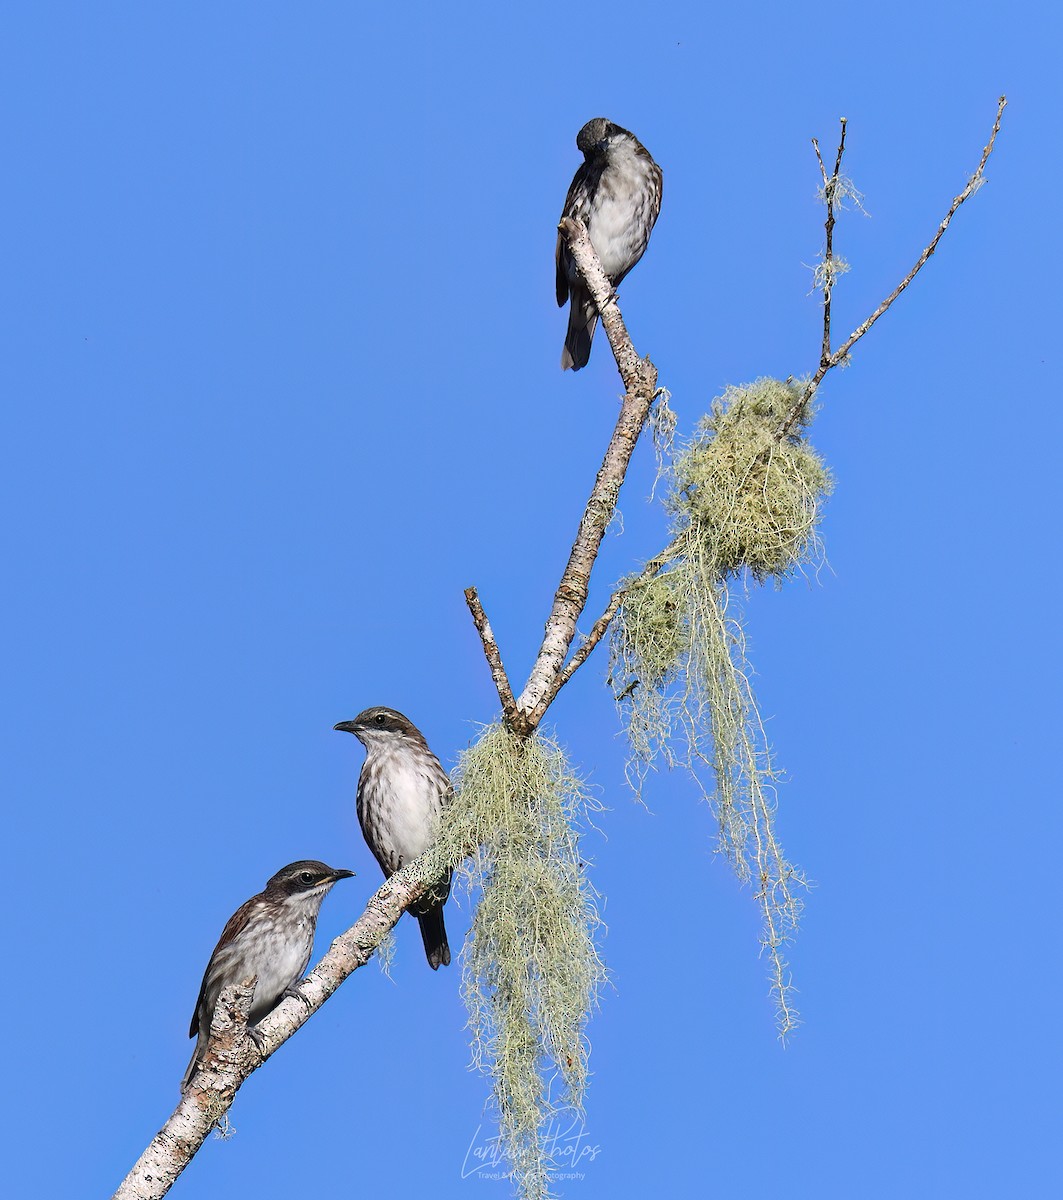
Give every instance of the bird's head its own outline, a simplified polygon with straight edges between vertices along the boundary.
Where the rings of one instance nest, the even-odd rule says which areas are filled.
[[[380,743],[398,736],[422,742],[424,738],[410,720],[396,710],[381,706],[376,706],[365,710],[352,720],[336,724],[333,728],[338,731],[348,732],[354,735],[368,748],[375,743]]]
[[[611,139],[627,131],[602,117],[597,117],[587,122],[578,133],[576,141],[577,147],[588,160],[605,152]]]
[[[354,872],[344,869],[335,869],[318,860],[300,860],[287,865],[275,874],[268,882],[265,889],[266,893],[279,898],[320,892],[322,896],[340,879],[353,877]]]

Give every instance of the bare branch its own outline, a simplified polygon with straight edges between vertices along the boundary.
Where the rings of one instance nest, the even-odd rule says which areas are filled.
[[[958,209],[984,183],[984,170],[994,147],[996,137],[1000,129],[1002,115],[1007,103],[1005,96],[1001,96],[990,137],[983,151],[979,165],[962,190],[955,198],[933,237],[912,268],[897,286],[868,318],[854,330],[844,344],[832,353],[827,353],[821,360],[820,366],[807,385],[802,395],[778,430],[776,437],[779,441],[789,434],[807,407],[827,372],[845,361],[853,347],[871,328],[909,285],[932,255]],[[840,145],[838,163],[842,158]]]
[[[841,133],[833,175],[828,180],[817,140],[813,139],[816,154],[824,180],[824,194],[827,210],[827,216],[825,224],[825,249],[823,261],[823,300],[824,316],[821,364],[830,360],[831,301],[834,278],[833,239],[833,231],[835,223],[835,199],[837,195],[840,169],[844,150],[847,120],[841,117]]]
[[[570,252],[596,303],[626,389],[617,423],[588,501],[545,628],[543,641],[527,684],[518,701],[519,732],[529,733],[537,726],[561,684],[560,674],[576,631],[576,623],[586,604],[590,577],[605,531],[614,513],[630,459],[651,408],[656,391],[657,372],[651,361],[639,358],[628,335],[612,289],[582,222],[566,218],[559,227],[569,244]]]
[[[828,177],[822,156],[820,150],[818,139],[814,137],[811,140],[820,168],[825,187],[828,182]]]
[[[841,127],[840,138],[833,175],[836,181],[839,177],[841,163],[844,151],[847,122],[847,118],[842,117],[840,120]],[[817,148],[817,157],[818,155],[818,146]]]
[[[500,651],[495,639],[489,622],[475,587],[469,587],[463,592],[481,640],[492,678],[501,702],[503,715],[511,727],[516,717],[516,704],[509,679],[502,662]]]
[[[361,918],[339,938],[299,987],[303,999],[289,997],[254,1027],[255,1040],[247,1035],[246,1020],[254,990],[249,986],[226,988],[215,1010],[207,1056],[178,1105],[115,1192],[112,1200],[156,1200],[165,1195],[228,1109],[243,1082],[307,1021],[349,975],[365,964],[408,906],[426,892],[434,876],[426,854],[390,877],[371,898]]]

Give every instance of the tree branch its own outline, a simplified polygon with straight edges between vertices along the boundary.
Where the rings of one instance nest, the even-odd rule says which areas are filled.
[[[831,302],[834,274],[833,241],[833,231],[835,223],[835,201],[838,190],[840,170],[844,150],[847,120],[841,117],[841,132],[833,175],[828,179],[817,139],[812,139],[824,183],[824,196],[827,208],[827,216],[825,224],[825,248],[823,261],[824,273],[823,293],[824,319],[823,337],[821,353],[821,363],[830,359]]]
[[[932,255],[958,209],[984,182],[984,170],[994,147],[996,137],[1000,129],[1002,115],[1007,103],[1005,95],[999,98],[995,121],[978,166],[964,188],[955,198],[933,237],[907,275],[868,318],[855,329],[843,345],[833,353],[829,353],[829,307],[825,315],[824,352],[818,369],[805,388],[802,395],[776,433],[776,440],[780,441],[789,434],[811,401],[824,377],[829,371],[846,360],[854,345],[863,337],[909,285]],[[844,120],[843,131],[834,178],[836,181],[844,140]],[[828,221],[830,217],[831,196],[828,190]],[[829,291],[825,301],[829,306]]]
[[[517,708],[509,679],[501,659],[501,655],[489,622],[475,587],[465,588],[464,595],[483,645],[484,652],[501,702],[503,715],[511,727],[516,719]]]
[[[518,703],[522,720],[520,732],[534,731],[562,684],[561,672],[576,631],[576,624],[587,600],[590,576],[606,530],[612,518],[631,457],[656,395],[657,372],[651,361],[639,358],[627,332],[612,289],[582,222],[565,218],[560,226],[574,261],[596,303],[626,390],[618,420],[590,495],[548,618],[540,651]]]
[[[249,984],[225,989],[219,1001],[211,1024],[211,1038],[206,1058],[174,1112],[158,1132],[114,1194],[112,1200],[156,1200],[164,1196],[232,1104],[240,1085],[318,1010],[348,976],[365,964],[411,903],[417,900],[432,883],[430,852],[393,874],[373,896],[358,921],[333,942],[328,952],[298,987],[304,999],[289,997],[254,1027],[255,1039],[247,1034],[246,1021],[254,990]]]
[[[549,696],[550,702],[589,656],[606,632],[629,592],[639,585],[657,574],[675,558],[680,548],[679,541],[673,541],[662,551],[647,562],[636,576],[614,591],[606,608],[596,621],[587,635],[561,671]]]
[[[523,693],[514,702],[498,649],[474,587],[464,591],[506,716],[513,730],[525,736],[534,731],[557,693],[594,648],[612,617],[611,613],[591,644],[583,644],[566,669],[564,664],[576,632],[576,623],[586,604],[590,577],[606,529],[612,519],[633,450],[640,436],[656,394],[657,370],[648,359],[640,359],[633,346],[616,301],[616,294],[606,276],[582,221],[565,217],[558,227],[567,241],[574,262],[595,301],[625,388],[620,414],[582,518],[545,627],[542,643]]]

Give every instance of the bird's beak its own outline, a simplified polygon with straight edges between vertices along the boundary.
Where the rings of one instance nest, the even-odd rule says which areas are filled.
[[[345,721],[332,726],[335,731],[341,731],[356,734],[358,727],[355,721]]]
[[[333,882],[346,878],[354,877],[356,872],[344,869],[333,869],[332,874]]]

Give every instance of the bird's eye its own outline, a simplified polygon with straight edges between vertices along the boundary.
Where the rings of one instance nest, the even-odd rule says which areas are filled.
[[[374,719],[375,723],[379,726],[383,726],[385,722],[385,715],[382,713],[377,713]]]
[[[316,878],[314,874],[308,871],[305,871],[300,874],[299,878],[300,882],[306,885],[310,885],[314,884]]]

